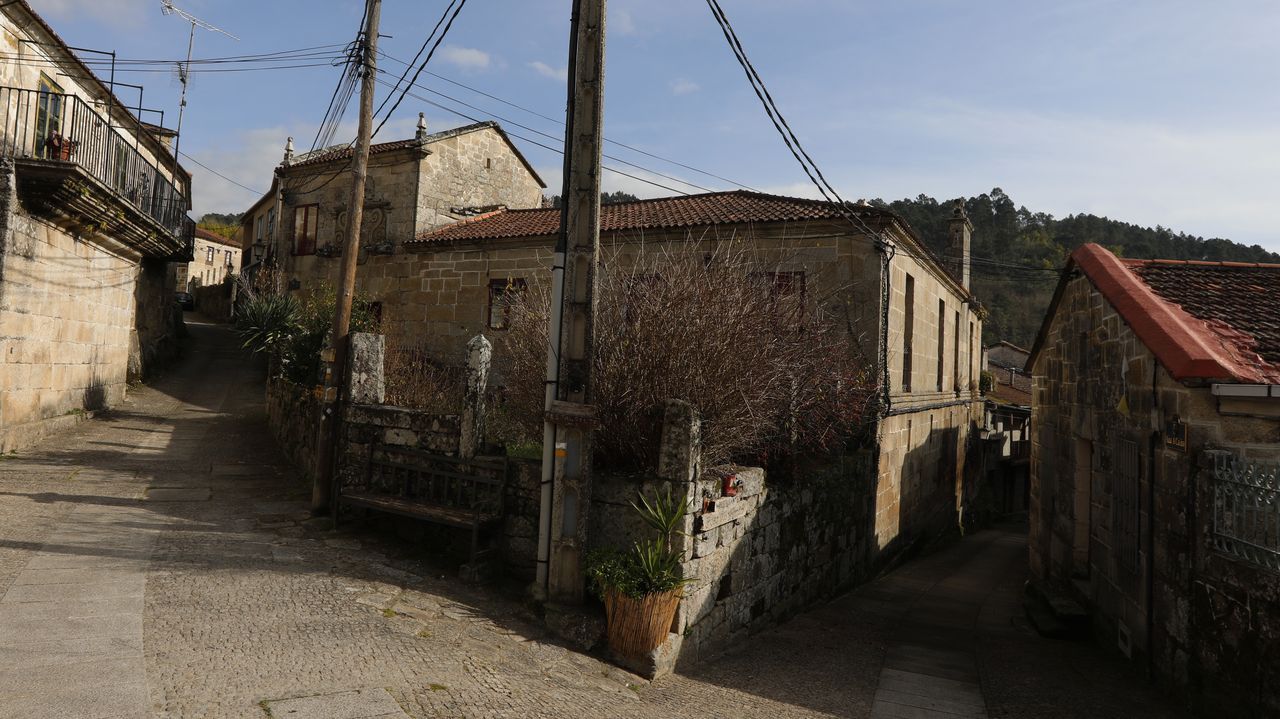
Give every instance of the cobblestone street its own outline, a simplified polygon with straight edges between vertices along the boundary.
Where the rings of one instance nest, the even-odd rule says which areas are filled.
[[[866,717],[1181,717],[1121,661],[1090,645],[1042,639],[1027,626],[1017,602],[1025,575],[1025,535],[1018,529],[983,531],[904,566],[881,579],[760,635],[720,658],[654,684],[556,643],[537,623],[527,606],[492,589],[468,587],[417,555],[411,546],[359,531],[329,532],[308,517],[308,490],[285,464],[265,425],[261,371],[245,360],[227,327],[194,323],[185,361],[169,375],[131,392],[127,403],[31,450],[0,458],[0,717],[202,717],[335,717]],[[329,714],[283,700],[358,691],[362,693],[321,700]]]

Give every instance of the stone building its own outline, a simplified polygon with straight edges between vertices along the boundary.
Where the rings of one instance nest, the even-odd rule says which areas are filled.
[[[23,0],[0,4],[0,34],[6,50],[0,65],[0,446],[0,452],[29,444],[56,427],[123,398],[127,380],[143,375],[174,348],[174,275],[167,263],[189,258],[194,227],[187,215],[191,176],[177,164],[167,144],[173,133],[139,121]]]
[[[1120,259],[1097,245],[1084,245],[1072,255],[1028,361],[1034,376],[1030,561],[1046,593],[1077,601],[1089,611],[1095,634],[1161,681],[1183,691],[1212,716],[1276,716],[1280,710],[1280,395],[1280,265]]]
[[[874,530],[877,557],[953,526],[973,484],[966,475],[967,453],[976,440],[982,405],[978,392],[981,322],[966,284],[970,224],[962,215],[952,222],[954,255],[967,259],[948,269],[932,258],[907,224],[891,212],[864,204],[854,208],[865,229],[854,229],[841,212],[826,202],[735,191],[604,205],[601,226],[604,265],[633,262],[644,253],[700,261],[721,245],[739,243],[768,258],[776,290],[797,294],[801,303],[819,303],[860,339],[865,355],[880,366],[883,379],[882,417],[878,426]],[[529,291],[549,278],[552,250],[560,220],[559,209],[498,209],[438,229],[421,232],[385,263],[362,267],[361,286],[370,298],[383,304],[383,330],[389,337],[425,345],[440,357],[459,356],[464,340],[479,333],[501,333],[505,327],[504,302],[509,292]],[[867,230],[884,238],[880,244]]]
[[[499,207],[520,208],[541,207],[544,183],[497,123],[484,122],[429,134],[421,117],[415,138],[372,145],[366,186],[360,250],[360,275],[373,275],[403,252],[402,243],[425,231],[462,220]],[[353,152],[346,144],[295,156],[290,138],[282,164],[277,168],[271,189],[243,215],[242,225],[245,265],[255,269],[264,262],[286,277],[291,289],[306,289],[325,283],[334,284],[339,270],[351,187],[350,165]]]
[[[222,282],[227,276],[238,276],[241,270],[242,242],[196,227],[192,261],[176,264],[176,285],[190,292],[198,287],[216,285]]]
[[[978,432],[984,404],[978,390],[982,351],[979,306],[968,290],[971,225],[960,208],[950,222],[947,266],[932,256],[912,229],[892,212],[866,204],[841,208],[825,202],[736,190],[605,205],[601,214],[602,264],[632,268],[650,260],[704,262],[722,248],[742,248],[768,268],[765,287],[804,310],[823,310],[856,338],[881,384],[874,445],[848,477],[796,488],[796,504],[767,505],[762,492],[749,498],[762,514],[737,514],[724,531],[703,534],[696,563],[708,570],[735,568],[732,592],[723,596],[699,587],[698,613],[681,619],[696,635],[689,646],[705,647],[745,629],[740,621],[761,622],[865,576],[900,553],[955,527],[976,493]],[[375,306],[388,345],[425,351],[444,363],[459,364],[467,341],[481,333],[493,337],[507,330],[512,294],[546,289],[562,211],[542,206],[542,183],[496,125],[485,123],[373,146],[356,290]],[[341,148],[298,156],[287,150],[273,188],[244,214],[243,229],[249,275],[269,267],[280,286],[302,291],[336,280],[343,243],[351,151]],[[769,552],[815,550],[811,566],[778,560],[767,577],[738,565],[754,560],[747,549],[766,542],[771,535]],[[809,512],[808,506],[832,502],[833,512]],[[750,523],[754,531],[724,540]],[[786,533],[771,522],[786,520]],[[780,504],[791,495],[776,491]]]

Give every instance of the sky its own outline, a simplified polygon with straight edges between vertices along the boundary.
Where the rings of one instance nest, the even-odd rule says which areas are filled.
[[[1279,251],[1280,123],[1280,4],[1270,0],[1065,0],[1059,3],[995,0],[722,0],[750,57],[807,150],[846,199],[973,196],[999,186],[1019,205],[1058,216],[1086,212],[1207,237],[1222,237]],[[695,0],[611,0],[608,4],[604,133],[608,143],[606,165],[684,192],[746,187],[780,194],[817,195],[769,122],[703,2]],[[474,117],[501,121],[550,187],[559,193],[561,156],[527,140],[558,147],[563,125],[570,0],[470,0],[427,69],[414,93]],[[193,214],[243,211],[267,188],[290,135],[300,151],[309,149],[341,70],[324,65],[268,71],[193,73],[181,142],[183,152],[250,189],[241,188],[185,160],[194,177]],[[355,36],[363,4],[357,0],[174,0],[179,7],[240,37],[239,41],[199,29],[194,41],[196,58],[261,53],[348,42]],[[30,0],[69,44],[117,52],[122,59],[185,58],[189,24],[161,13],[161,0]],[[412,57],[445,8],[444,0],[383,0],[381,51],[403,61]],[[471,121],[409,96],[376,140],[410,137],[420,111],[433,131]],[[118,80],[145,85],[144,106],[164,110],[166,125],[174,125],[180,91],[175,72],[118,73]],[[672,190],[606,171],[603,186],[648,197],[674,194]],[[357,106],[353,101],[337,139],[353,139]],[[404,66],[383,58],[381,68],[398,76]],[[136,102],[136,90],[119,92],[125,103]]]

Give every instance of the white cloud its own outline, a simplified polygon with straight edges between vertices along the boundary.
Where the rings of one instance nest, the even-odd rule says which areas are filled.
[[[275,167],[282,161],[286,139],[293,136],[296,155],[306,152],[316,131],[316,125],[299,125],[252,129],[229,135],[220,143],[189,151],[183,146],[183,151],[217,172],[253,190],[242,188],[190,161],[184,161],[183,166],[192,173],[193,201],[192,216],[197,219],[206,212],[242,212],[269,189]],[[412,137],[416,127],[416,113],[404,118],[407,105],[379,133],[377,141]],[[356,123],[349,121],[342,124],[335,136],[335,143],[354,138],[356,131]],[[457,122],[428,118],[429,127],[433,132],[456,126]]]
[[[700,90],[700,85],[690,80],[683,78],[677,78],[671,82],[670,86],[673,94],[678,95],[684,95],[691,94]]]
[[[873,190],[888,198],[925,192],[941,196],[979,193],[999,185],[1020,204],[1059,215],[1087,212],[1147,226],[1161,225],[1204,237],[1223,237],[1280,251],[1275,229],[1274,190],[1280,171],[1280,129],[1263,124],[1241,125],[1115,120],[1084,116],[989,109],[948,102],[888,113],[883,121],[899,128],[903,135],[949,151],[932,153],[939,160],[931,166],[910,169],[897,162],[859,171],[877,185]]]
[[[567,67],[562,67],[556,68],[539,61],[528,62],[528,66],[545,77],[563,82],[567,81]]]
[[[447,45],[441,49],[441,59],[464,70],[476,71],[487,69],[491,66],[491,56],[487,53],[478,49]]]

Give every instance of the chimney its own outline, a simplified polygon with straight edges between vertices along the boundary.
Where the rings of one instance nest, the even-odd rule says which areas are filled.
[[[415,138],[418,143],[425,143],[428,135],[427,130],[427,124],[424,113],[420,112],[418,118]]]
[[[948,224],[948,237],[945,263],[948,270],[962,285],[967,291],[970,287],[970,256],[972,225],[965,212],[962,201],[956,200],[951,217]]]

